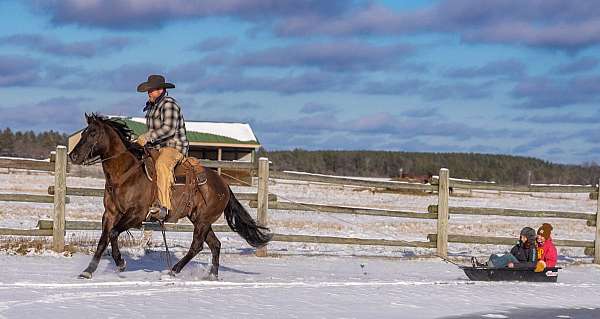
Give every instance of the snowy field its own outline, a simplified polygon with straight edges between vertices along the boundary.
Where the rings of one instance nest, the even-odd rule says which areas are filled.
[[[189,264],[179,276],[173,279],[164,274],[165,263],[161,239],[156,232],[149,247],[130,246],[122,250],[129,266],[125,273],[115,273],[113,259],[105,255],[92,281],[77,280],[76,276],[85,268],[91,256],[81,252],[64,256],[33,249],[24,256],[11,249],[0,250],[0,318],[31,317],[91,318],[170,317],[232,318],[236,317],[291,318],[442,318],[448,317],[493,318],[600,318],[600,275],[600,268],[589,264],[592,258],[584,256],[583,249],[559,247],[561,272],[557,284],[469,282],[461,270],[432,256],[433,250],[393,247],[273,243],[268,246],[272,257],[256,258],[250,248],[234,233],[217,233],[222,243],[220,282],[201,281],[211,255],[203,252]],[[436,221],[273,210],[269,212],[269,226],[278,233],[344,236],[425,241],[427,234],[436,232]],[[276,181],[270,185],[270,190],[284,200],[396,209],[426,212],[427,206],[437,202],[437,196],[405,195],[372,192],[359,188]],[[501,217],[451,216],[449,234],[504,236],[516,237],[523,226],[538,227],[543,221],[554,224],[554,237],[560,239],[594,240],[594,229],[577,220]],[[588,194],[500,194],[496,192],[478,192],[450,197],[450,205],[555,210],[593,213],[597,202],[588,199]],[[53,205],[0,202],[0,227],[34,228],[39,218],[51,218]],[[49,175],[5,174],[0,173],[0,193],[22,193],[45,194],[54,179]],[[67,219],[99,220],[102,212],[101,198],[73,197],[67,207]],[[450,244],[449,251],[454,260],[463,263],[471,255],[484,257],[493,252],[508,250],[508,246]],[[191,236],[187,233],[168,233],[169,243],[175,258],[180,258],[187,250]],[[67,243],[93,248],[99,232],[67,232]],[[68,177],[68,186],[101,188],[105,183],[101,179]],[[256,191],[248,187],[235,187],[234,191]],[[142,237],[140,231],[132,231],[134,238]],[[4,243],[15,238],[0,238]]]
[[[208,256],[204,254],[191,262],[177,278],[171,279],[161,271],[165,265],[160,252],[141,255],[125,254],[130,270],[119,274],[114,272],[114,266],[108,255],[103,259],[93,280],[81,280],[74,278],[88,262],[89,256],[75,255],[70,258],[50,256],[4,256],[0,259],[3,270],[0,274],[0,318],[82,318],[164,318],[391,318],[439,318],[470,315],[480,318],[512,318],[510,312],[520,313],[529,308],[554,309],[553,317],[531,315],[527,318],[555,318],[578,309],[594,315],[587,317],[577,316],[573,318],[598,318],[600,310],[590,310],[600,306],[600,269],[588,265],[570,266],[561,273],[557,284],[539,283],[497,283],[471,282],[455,267],[435,259],[413,260],[358,257],[304,256],[286,256],[275,258],[259,258],[249,255],[227,254],[222,257],[221,282],[202,282]]]

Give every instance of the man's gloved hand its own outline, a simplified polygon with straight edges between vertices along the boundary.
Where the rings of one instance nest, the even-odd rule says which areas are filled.
[[[537,272],[541,272],[546,268],[546,264],[545,262],[540,260],[540,261],[537,262],[536,266],[534,271]]]
[[[136,143],[143,147],[144,146],[147,144],[147,141],[145,137],[143,136],[145,135],[141,135],[136,139]]]

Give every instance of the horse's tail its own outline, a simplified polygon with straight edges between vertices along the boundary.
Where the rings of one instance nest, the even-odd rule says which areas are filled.
[[[229,201],[224,211],[226,220],[230,228],[237,233],[249,243],[252,247],[259,248],[263,247],[272,239],[273,235],[268,228],[258,225],[236,198],[229,187],[230,197]]]

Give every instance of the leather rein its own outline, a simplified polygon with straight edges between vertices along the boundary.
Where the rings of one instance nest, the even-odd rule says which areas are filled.
[[[144,165],[144,160],[149,156],[146,149],[141,159],[135,164],[131,166],[120,176],[116,180],[112,180],[109,178],[106,179],[106,184],[105,188],[109,191],[117,209],[124,215],[125,211],[120,204],[116,196],[115,191],[115,186],[119,186],[128,180],[136,171],[140,166]],[[90,149],[86,157],[86,160],[81,164],[87,166],[93,165],[99,163],[103,163],[120,156],[128,152],[128,150],[123,151],[109,157],[103,159],[99,156],[96,158],[89,159],[94,152],[96,146],[98,142],[96,140]],[[145,174],[148,179],[152,181],[151,177],[149,176],[147,171],[145,169]]]

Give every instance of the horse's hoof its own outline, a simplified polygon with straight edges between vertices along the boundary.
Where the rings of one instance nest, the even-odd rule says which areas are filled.
[[[127,266],[127,264],[125,260],[123,260],[123,264],[119,266],[117,266],[116,271],[118,272],[122,272],[126,270]]]
[[[202,280],[209,281],[218,281],[218,276],[214,274],[210,273],[202,278],[204,279]]]
[[[85,271],[81,273],[78,277],[78,278],[83,279],[91,279],[92,277],[92,273],[90,272]]]

